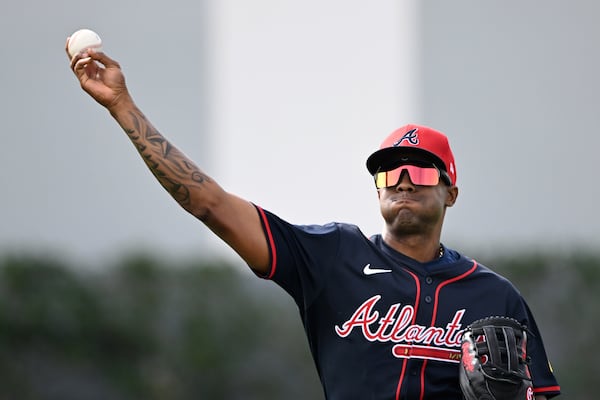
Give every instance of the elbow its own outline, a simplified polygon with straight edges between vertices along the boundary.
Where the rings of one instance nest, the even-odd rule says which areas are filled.
[[[182,207],[189,213],[195,217],[203,223],[208,225],[213,218],[211,218],[215,215],[218,204],[215,202],[205,202],[201,204],[182,204]]]
[[[207,224],[207,223],[210,219],[211,212],[208,208],[196,209],[192,209],[184,207],[188,212],[200,221],[205,224]]]
[[[211,225],[215,220],[219,214],[219,211],[222,207],[225,201],[223,194],[216,194],[209,197],[203,197],[200,199],[194,199],[194,197],[190,197],[191,201],[186,204],[181,204],[184,209],[206,225]]]
[[[214,215],[218,214],[218,210],[226,200],[226,194],[219,186],[214,186],[190,187],[179,185],[177,191],[171,193],[174,198],[182,208],[202,222],[206,224],[210,222]]]

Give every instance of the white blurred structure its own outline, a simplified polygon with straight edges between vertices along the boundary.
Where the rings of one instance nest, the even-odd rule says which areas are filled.
[[[157,127],[227,189],[297,223],[322,223],[335,220],[358,224],[366,234],[379,232],[381,225],[376,195],[363,163],[390,131],[407,122],[425,123],[446,132],[451,138],[458,165],[459,202],[448,213],[444,241],[453,246],[492,250],[501,247],[572,248],[581,242],[598,247],[600,223],[596,208],[595,164],[600,140],[594,132],[600,121],[597,96],[600,92],[599,59],[593,38],[599,37],[600,27],[594,20],[600,5],[590,1],[479,2],[462,0],[450,2],[381,0],[376,2],[331,0],[295,2],[223,0],[148,2],[142,6],[111,0],[96,4],[60,0],[31,7],[27,2],[10,1],[0,17],[1,50],[4,62],[0,106],[3,127],[0,172],[3,197],[0,209],[0,251],[53,249],[84,260],[106,259],[134,247],[147,248],[166,256],[234,255],[180,207],[157,184],[113,120],[79,89],[62,50],[67,34],[83,26],[96,30],[103,38],[105,51],[120,61],[137,102]]]

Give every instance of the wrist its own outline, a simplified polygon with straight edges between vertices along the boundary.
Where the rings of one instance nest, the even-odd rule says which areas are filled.
[[[124,93],[117,98],[112,104],[106,107],[111,115],[115,118],[119,119],[118,118],[119,115],[133,110],[137,108],[132,98],[128,93]]]

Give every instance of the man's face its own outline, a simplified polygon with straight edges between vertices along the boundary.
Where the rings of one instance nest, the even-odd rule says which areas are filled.
[[[441,229],[446,207],[450,207],[455,203],[458,193],[458,187],[447,185],[441,177],[436,184],[431,185],[431,169],[435,167],[428,160],[420,159],[401,160],[401,164],[395,174],[388,174],[389,177],[395,177],[400,172],[399,179],[396,184],[389,178],[387,182],[389,186],[378,189],[378,194],[381,213],[386,223],[388,231],[394,235],[414,234],[431,232]],[[415,178],[411,180],[411,171]],[[414,182],[428,183],[421,185]],[[422,170],[418,168],[427,168],[430,170]]]

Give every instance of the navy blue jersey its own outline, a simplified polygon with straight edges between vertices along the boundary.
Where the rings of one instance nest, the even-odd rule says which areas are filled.
[[[551,397],[558,394],[560,389],[551,371],[537,326],[522,296],[508,280],[487,268],[451,249],[444,248],[444,256],[432,262],[420,263],[396,251],[384,243],[380,234],[368,239],[356,226],[338,223],[304,226],[293,225],[258,207],[271,253],[271,268],[267,278],[273,280],[292,296],[298,306],[309,344],[327,400],[362,399],[427,399],[462,400],[458,375],[462,331],[471,321],[490,316],[505,316],[515,318],[528,327],[532,334],[528,338],[528,353],[532,360],[530,367],[535,393]]]

